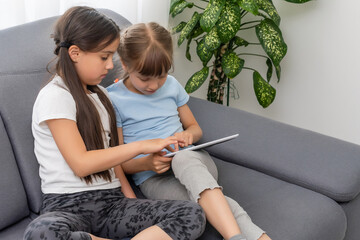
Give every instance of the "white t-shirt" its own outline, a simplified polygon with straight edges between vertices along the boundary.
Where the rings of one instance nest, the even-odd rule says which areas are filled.
[[[112,189],[120,186],[119,180],[115,177],[114,170],[110,168],[112,183],[100,178],[93,178],[93,184],[88,184],[78,176],[76,176],[63,157],[56,144],[50,130],[46,124],[46,120],[55,119],[68,119],[76,122],[76,105],[74,100],[60,76],[57,76],[41,90],[38,95],[33,108],[32,123],[32,130],[35,141],[34,144],[34,151],[40,166],[39,173],[41,180],[42,193],[58,193],[60,194],[102,189]],[[105,148],[109,148],[109,138],[110,128],[108,115],[106,110],[99,99],[96,93],[87,95],[91,98],[99,113],[104,131],[104,144]],[[105,93],[108,96],[105,89],[99,86]]]

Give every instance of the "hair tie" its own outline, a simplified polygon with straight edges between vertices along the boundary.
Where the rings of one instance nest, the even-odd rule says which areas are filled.
[[[59,45],[60,49],[62,47],[68,48],[74,44],[67,42],[61,42]]]

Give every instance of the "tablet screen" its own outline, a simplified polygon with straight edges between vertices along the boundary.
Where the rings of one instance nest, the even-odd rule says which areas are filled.
[[[222,143],[226,141],[228,141],[235,138],[239,136],[239,134],[235,134],[235,135],[228,136],[223,138],[221,138],[211,141],[201,144],[187,148],[180,150],[181,151],[192,150],[198,150],[207,147],[217,144]],[[175,152],[170,152],[163,156],[167,157],[171,157],[175,155],[175,154],[179,152],[180,151],[177,151]]]

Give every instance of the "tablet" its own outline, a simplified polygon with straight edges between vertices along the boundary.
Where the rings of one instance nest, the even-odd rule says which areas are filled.
[[[236,135],[233,135],[218,139],[201,144],[197,145],[187,148],[180,150],[181,151],[192,150],[198,150],[207,147],[217,144],[222,143],[226,141],[228,141],[235,138],[239,136],[239,134],[234,134]],[[163,156],[167,157],[171,157],[175,155],[175,154],[179,152],[180,151],[177,151],[175,152],[170,152]]]

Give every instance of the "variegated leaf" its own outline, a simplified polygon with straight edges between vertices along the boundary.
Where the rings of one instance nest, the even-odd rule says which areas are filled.
[[[170,5],[170,12],[169,10],[170,14],[171,14],[175,7],[182,2],[186,1],[184,0],[171,0]]]
[[[185,26],[182,30],[179,37],[178,42],[178,46],[180,46],[184,40],[188,37],[196,25],[199,20],[201,15],[199,13],[195,12],[194,13],[192,17],[188,23]]]
[[[174,34],[174,33],[178,33],[182,31],[182,30],[186,25],[188,23],[181,21],[183,22],[181,22],[176,26],[172,28],[171,32]]]
[[[279,83],[281,76],[281,66],[279,65],[277,66],[275,66],[276,73],[278,80]]]
[[[184,9],[188,8],[192,8],[194,5],[194,3],[192,3],[184,1],[181,1],[176,4],[175,5],[170,13],[171,13],[172,17],[174,17],[184,11]]]
[[[226,76],[231,79],[238,75],[241,71],[244,65],[244,60],[239,58],[234,52],[227,52],[222,58],[222,68]]]
[[[193,74],[190,78],[186,84],[185,89],[187,93],[191,93],[197,90],[204,82],[207,78],[209,74],[209,67],[204,67],[199,71]]]
[[[270,18],[279,26],[280,24],[281,19],[276,9],[271,0],[257,0],[257,4],[259,8],[260,9],[267,13]]]
[[[278,66],[283,58],[286,54],[287,50],[287,46],[283,39],[281,31],[275,23],[270,19],[263,19],[260,24],[256,26],[256,34],[264,50],[271,59],[274,65],[274,66]]]
[[[205,67],[208,62],[209,62],[213,55],[213,51],[212,51],[207,48],[206,47],[204,43],[204,39],[202,39],[197,45],[197,54]]]
[[[285,0],[285,1],[293,3],[305,3],[310,1],[312,0]]]
[[[186,51],[185,55],[188,60],[191,61],[192,61],[191,58],[190,50],[190,46],[192,39],[193,38],[189,38],[187,42]]]
[[[226,43],[232,39],[236,34],[240,28],[241,16],[239,5],[231,2],[227,2],[224,7],[222,11],[219,19],[217,23],[217,28],[221,30],[218,33],[219,37],[222,42],[222,43]]]
[[[204,33],[204,32],[199,23],[198,21],[198,23],[194,28],[192,35],[193,38],[197,38],[199,36]]]
[[[255,94],[260,105],[264,108],[268,107],[274,100],[276,95],[276,89],[271,86],[267,81],[265,81],[257,71],[254,71],[253,76],[253,83]]]
[[[245,40],[237,36],[235,36],[234,39],[234,43],[238,46],[246,46],[244,47],[248,46],[249,42],[248,42]]]
[[[273,66],[270,58],[267,58],[266,62],[267,68],[268,66],[267,75],[267,81],[270,82],[273,72]]]
[[[210,32],[210,31],[216,23],[217,22],[225,3],[225,0],[211,0],[204,11],[202,16],[200,20],[200,24],[202,28],[205,32]]]
[[[221,45],[221,41],[219,37],[217,32],[217,28],[215,27],[213,27],[209,33],[204,37],[204,43],[206,47],[207,48],[212,51],[216,49]]]
[[[258,15],[258,7],[256,3],[256,0],[239,0],[238,3],[241,8],[255,15]]]

